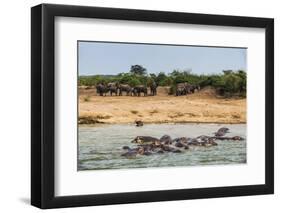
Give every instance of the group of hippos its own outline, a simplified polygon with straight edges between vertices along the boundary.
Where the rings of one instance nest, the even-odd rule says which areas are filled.
[[[118,96],[117,95],[121,96],[125,93],[128,96],[141,96],[143,93],[143,97],[148,95],[148,87],[144,85],[138,85],[134,87],[129,86],[131,85],[125,84],[121,84],[113,82],[105,84],[106,83],[100,83],[96,85],[96,90],[98,95],[102,96],[106,96],[108,92],[111,96],[114,95]],[[200,86],[198,85],[193,85],[186,82],[184,83],[180,83],[176,84],[175,94],[176,96],[180,96],[190,94],[200,90]],[[156,82],[152,82],[149,87],[150,89],[150,95],[153,96],[157,95],[157,90],[158,84],[157,86]]]
[[[168,135],[164,135],[159,139],[154,137],[148,136],[138,136],[130,142],[137,144],[137,147],[131,148],[128,146],[123,146],[122,148],[126,152],[120,155],[127,158],[133,158],[139,155],[150,155],[154,154],[173,153],[181,153],[185,150],[187,150],[191,147],[206,147],[217,146],[218,144],[215,140],[224,140],[241,141],[245,139],[239,136],[227,137],[224,135],[229,132],[229,128],[223,127],[218,130],[218,131],[214,133],[214,136],[210,136],[202,135],[195,138],[181,137],[173,139]]]
[[[144,97],[148,95],[148,90],[147,86],[143,85],[138,85],[134,87],[131,87],[131,86],[127,84],[111,83],[106,84],[102,83],[100,83],[96,86],[97,94],[99,94],[101,96],[106,96],[107,93],[110,93],[111,97],[114,93],[117,97],[117,95],[121,96],[125,93],[128,97],[128,95],[135,96],[141,96],[142,93]],[[157,95],[157,85],[154,81],[150,86],[150,95],[154,96]]]

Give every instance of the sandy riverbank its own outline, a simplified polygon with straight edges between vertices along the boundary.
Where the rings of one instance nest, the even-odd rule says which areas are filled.
[[[79,88],[79,124],[104,123],[108,123],[112,124],[117,123],[132,123],[136,120],[141,120],[145,123],[183,123],[187,122],[212,123],[229,123],[233,124],[242,123],[246,123],[246,99],[228,99],[217,97],[212,89],[205,89],[191,95],[176,97],[172,95],[167,95],[168,88],[159,88],[157,96],[138,97],[124,96],[112,96],[103,97],[97,96],[94,89],[85,89]]]

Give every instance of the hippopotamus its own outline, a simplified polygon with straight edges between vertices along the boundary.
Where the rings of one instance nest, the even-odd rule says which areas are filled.
[[[127,146],[123,146],[123,149],[126,150],[127,150],[127,152],[120,155],[128,158],[135,158],[139,151],[139,149],[138,148],[132,149],[131,148]]]
[[[158,154],[164,154],[164,151],[162,150],[157,151]]]
[[[226,131],[226,132],[230,130],[228,129],[230,128],[224,127],[221,128],[217,131]]]
[[[175,150],[175,148],[168,145],[162,145],[161,148],[161,150],[167,152],[171,152]]]
[[[137,154],[137,152],[133,151],[129,151],[127,152],[122,154],[121,156],[128,158],[135,158]]]
[[[188,138],[184,137],[179,137],[181,138],[176,138],[171,142],[175,142],[174,146],[180,148],[182,148],[189,149],[188,144],[187,146],[188,140]]]
[[[244,138],[239,136],[236,136],[232,137],[232,140],[244,140]]]
[[[199,143],[198,139],[194,138],[192,139],[189,141],[188,141],[187,145],[190,146],[200,146],[200,141]]]
[[[207,142],[211,137],[205,135],[201,135],[202,136],[198,136],[196,139],[200,142]]]
[[[189,149],[188,145],[184,143],[179,141],[180,142],[176,142],[175,145],[175,147],[187,149]]]
[[[179,148],[174,146],[161,144],[161,146],[160,147],[163,152],[172,152],[177,153],[182,152],[178,149]]]
[[[162,146],[162,142],[161,144],[160,140],[157,140],[153,142],[152,141],[151,146],[154,148],[158,148]]]
[[[182,151],[178,149],[176,149],[171,152],[175,153],[181,153]]]
[[[203,135],[202,135],[192,139],[186,143],[190,146],[202,146],[207,147],[219,145],[214,141],[215,138]]]
[[[234,141],[240,140],[238,141],[244,140],[244,138],[239,136],[234,136],[232,137],[215,137],[215,139],[220,140],[236,140]]]
[[[218,130],[218,131],[214,133],[216,137],[221,137],[225,135],[227,133],[229,133],[229,129],[225,127],[223,127]]]
[[[148,150],[144,148],[140,148],[139,150],[139,154],[142,155],[152,155],[153,154],[152,150]]]
[[[214,140],[213,138],[209,138],[207,143],[213,146],[217,146],[218,145]]]
[[[206,141],[200,142],[200,145],[206,147],[217,146],[218,145],[214,140],[213,138],[210,138]]]
[[[138,155],[149,155],[154,154],[150,151],[152,150],[149,150],[141,146],[140,146],[136,148],[131,148],[127,146],[123,146],[123,149],[126,150],[127,150],[127,152],[120,155],[128,158],[134,158]]]
[[[143,122],[140,120],[136,120],[135,123],[137,127],[143,126]]]
[[[144,150],[149,151],[154,151],[155,147],[155,145],[151,143],[147,144],[138,144],[138,146],[144,148]]]
[[[160,142],[166,145],[168,144],[172,144],[172,138],[168,135],[164,135],[160,138]]]
[[[157,138],[149,136],[137,136],[134,140],[130,141],[133,143],[141,144],[148,143],[152,143],[159,142],[161,141]]]
[[[172,142],[176,142],[177,144],[177,142],[186,143],[188,142],[188,138],[184,137],[178,137],[180,138],[176,138],[172,140]]]

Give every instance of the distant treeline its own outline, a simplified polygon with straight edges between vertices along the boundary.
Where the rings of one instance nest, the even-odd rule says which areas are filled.
[[[195,74],[190,71],[175,70],[168,74],[161,72],[158,74],[150,73],[152,74],[147,74],[146,69],[139,65],[134,65],[129,72],[125,73],[120,73],[116,75],[101,75],[83,76],[79,76],[79,85],[88,86],[95,86],[100,83],[106,84],[110,82],[117,82],[121,84],[128,84],[133,87],[140,85],[150,86],[154,82],[159,86],[171,86],[171,93],[174,93],[177,84],[187,82],[193,85],[198,85],[202,88],[208,86],[214,87],[220,95],[231,96],[233,95],[246,96],[246,80],[247,76],[245,70],[232,71],[234,70],[223,70],[221,74],[215,74],[201,75]]]

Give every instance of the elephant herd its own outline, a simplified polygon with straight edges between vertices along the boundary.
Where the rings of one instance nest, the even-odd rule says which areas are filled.
[[[141,96],[143,93],[143,96],[147,96],[148,94],[148,87],[144,85],[138,85],[134,87],[129,86],[131,85],[126,84],[110,83],[106,84],[102,83],[100,83],[96,86],[97,94],[99,94],[101,96],[106,96],[108,92],[111,96],[114,95],[118,96],[117,95],[121,96],[124,94],[126,94],[128,96]],[[150,87],[150,95],[155,96],[153,95],[157,95],[157,87],[156,83],[152,83]]]
[[[96,87],[97,94],[101,96],[105,96],[109,93],[110,95],[121,96],[125,94],[128,96],[147,96],[148,94],[148,87],[144,85],[139,85],[132,87],[130,85],[126,84],[121,84],[113,82],[105,84],[106,83],[99,83]],[[176,84],[176,88],[175,93],[176,96],[180,96],[194,93],[195,91],[199,91],[201,86],[197,85],[193,85],[186,82],[184,83],[180,83]],[[153,96],[157,95],[157,89],[158,85],[154,82],[149,86],[150,91],[149,95]]]
[[[184,83],[178,83],[176,86],[176,96],[186,95],[189,94],[193,93],[197,90],[198,91],[200,90],[200,86],[198,85],[193,85],[186,82]]]

